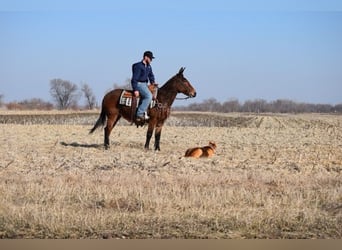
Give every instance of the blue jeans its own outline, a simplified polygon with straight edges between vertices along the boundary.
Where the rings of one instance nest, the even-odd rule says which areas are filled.
[[[139,91],[140,97],[141,98],[139,107],[138,107],[136,115],[139,116],[143,116],[144,114],[144,112],[146,112],[149,105],[152,99],[152,95],[149,89],[148,88],[147,83],[138,83],[137,85],[137,89],[135,89]]]

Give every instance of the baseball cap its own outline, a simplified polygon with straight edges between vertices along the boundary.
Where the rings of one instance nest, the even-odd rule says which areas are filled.
[[[150,51],[145,51],[144,54],[144,58],[146,56],[150,58],[150,59],[154,59],[156,57],[154,57],[152,52]]]

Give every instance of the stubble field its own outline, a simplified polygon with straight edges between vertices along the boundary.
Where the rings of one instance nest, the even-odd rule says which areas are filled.
[[[163,129],[161,139],[161,152],[145,151],[143,147],[147,128],[137,128],[122,121],[111,133],[111,147],[108,151],[103,148],[103,131],[99,130],[91,135],[87,134],[98,117],[98,112],[16,112],[0,111],[0,238],[309,238],[328,238],[341,239],[342,232],[342,116],[312,114],[294,115],[190,113],[173,112]],[[206,145],[210,139],[218,145],[216,156],[208,159],[192,159],[181,157],[187,148]]]

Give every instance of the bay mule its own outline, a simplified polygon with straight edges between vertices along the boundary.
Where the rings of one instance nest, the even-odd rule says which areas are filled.
[[[183,73],[185,69],[183,66],[176,75],[171,78],[162,86],[158,90],[156,97],[156,103],[154,107],[148,109],[148,116],[150,117],[148,121],[148,128],[146,136],[145,149],[149,149],[150,140],[154,131],[155,135],[154,150],[160,150],[160,141],[162,128],[166,119],[167,119],[170,113],[170,109],[178,93],[182,93],[190,98],[196,96],[196,91],[189,81],[184,77]],[[106,94],[103,99],[100,115],[94,126],[90,131],[92,134],[99,126],[107,124],[104,129],[104,145],[107,150],[110,146],[109,136],[112,130],[120,119],[122,117],[130,122],[134,122],[134,115],[131,113],[136,111],[130,107],[119,103],[121,93],[125,90],[123,89],[115,89]],[[137,124],[138,126],[143,124]]]

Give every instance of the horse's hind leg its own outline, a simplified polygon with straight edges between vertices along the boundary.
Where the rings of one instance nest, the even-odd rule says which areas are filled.
[[[105,149],[109,149],[110,148],[110,144],[109,137],[111,133],[112,130],[117,123],[121,117],[120,115],[112,115],[114,116],[109,116],[107,120],[107,124],[104,130],[104,143]]]

